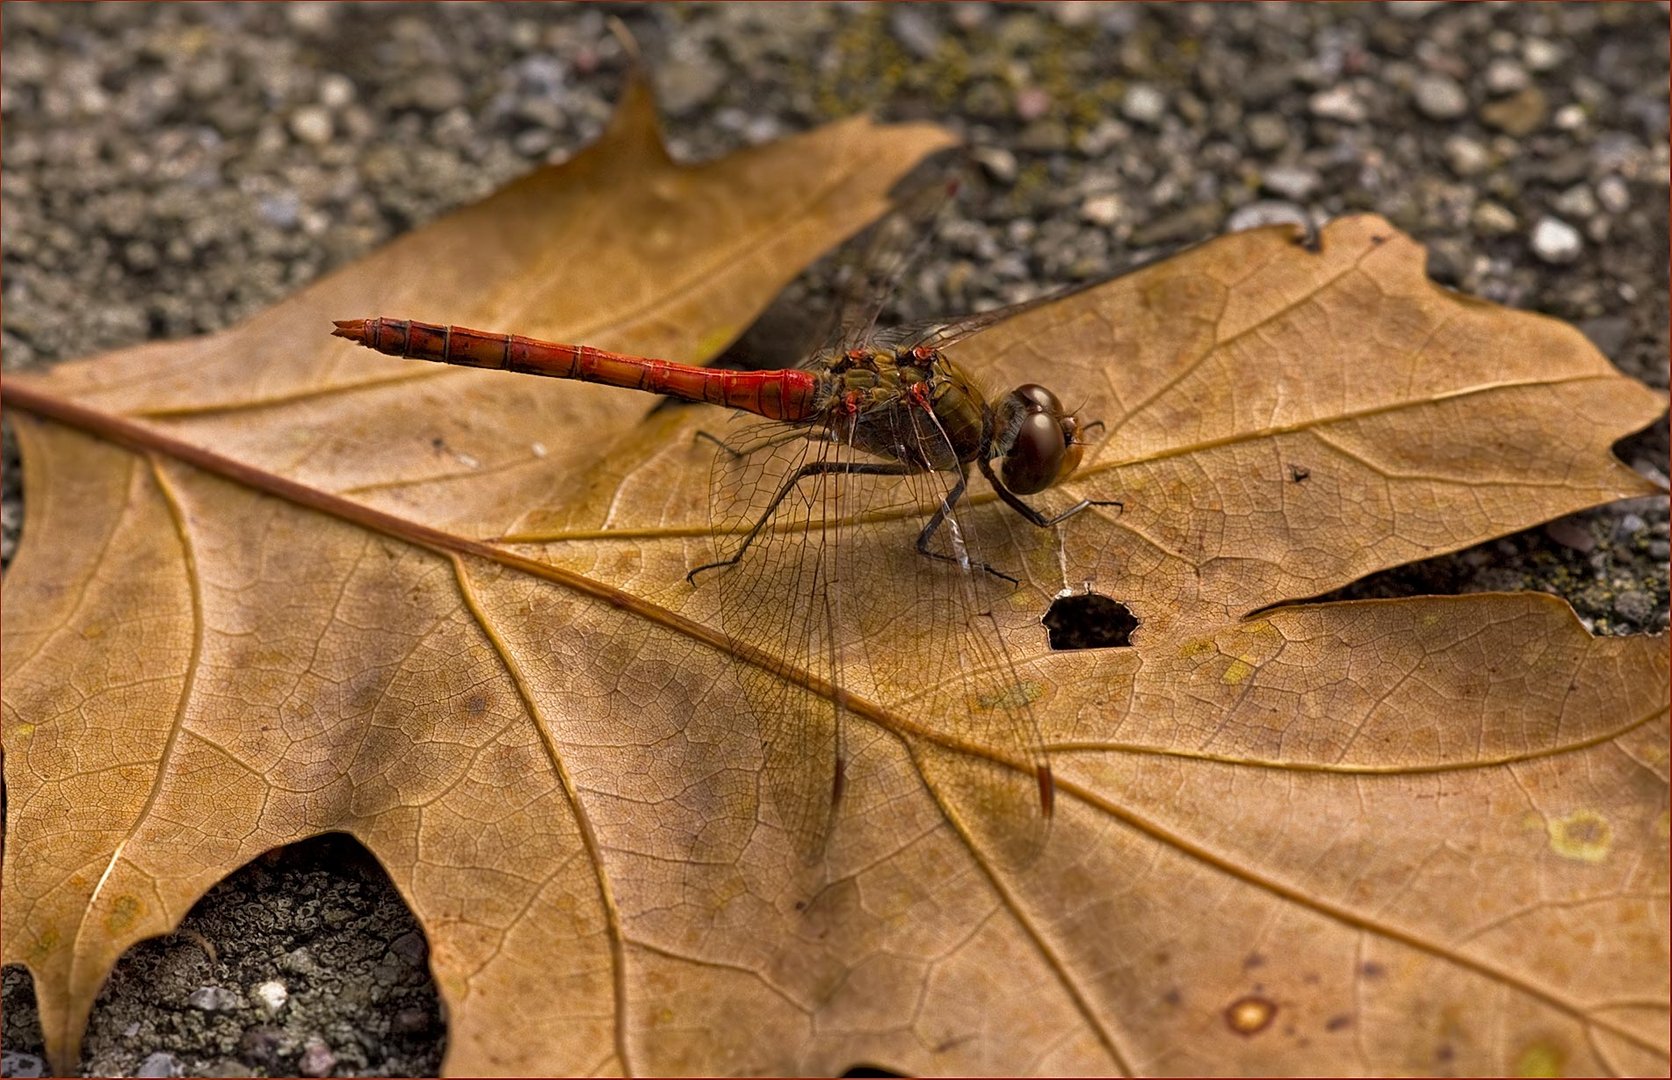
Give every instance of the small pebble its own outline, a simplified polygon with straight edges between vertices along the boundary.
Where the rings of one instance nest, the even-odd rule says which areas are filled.
[[[1260,227],[1279,224],[1293,224],[1305,229],[1310,228],[1310,222],[1304,209],[1292,203],[1276,200],[1257,200],[1240,207],[1230,215],[1225,224],[1225,232],[1238,232]]]
[[[1447,76],[1436,74],[1427,74],[1418,79],[1414,88],[1414,98],[1419,111],[1432,120],[1451,120],[1463,116],[1468,108],[1468,98],[1462,86],[1455,80]]]
[[[301,1075],[309,1077],[323,1077],[329,1075],[334,1068],[337,1060],[327,1044],[318,1038],[309,1038],[305,1044],[297,1064],[298,1071]]]
[[[1578,328],[1601,353],[1612,358],[1620,356],[1635,333],[1633,322],[1629,317],[1620,315],[1605,315],[1579,322]]]
[[[1470,177],[1482,173],[1491,165],[1492,159],[1489,150],[1480,143],[1461,134],[1455,134],[1448,137],[1444,146],[1444,152],[1449,166],[1459,177]]]
[[[288,990],[283,982],[276,980],[268,980],[256,986],[252,991],[252,995],[261,1006],[269,1013],[275,1013],[284,1007],[288,999]]]
[[[328,109],[340,110],[354,101],[356,94],[354,81],[341,74],[333,72],[325,75],[321,80],[319,94],[319,102]]]
[[[427,1010],[417,1007],[408,1006],[396,1011],[390,1021],[390,1030],[395,1035],[414,1035],[429,1030],[432,1025],[432,1018]]]
[[[257,1026],[245,1030],[239,1042],[239,1055],[243,1061],[258,1068],[271,1069],[277,1065],[282,1054],[284,1039],[283,1033],[278,1028],[267,1026]]]
[[[1624,618],[1636,624],[1645,624],[1655,611],[1655,604],[1653,599],[1646,591],[1631,589],[1622,592],[1616,596],[1613,606],[1615,611]]]
[[[1618,176],[1611,175],[1604,178],[1598,183],[1596,191],[1597,200],[1610,213],[1621,214],[1630,208],[1630,193],[1627,183]]]
[[[1481,120],[1489,126],[1516,137],[1527,135],[1543,125],[1548,112],[1548,103],[1543,93],[1535,86],[1530,86],[1516,94],[1487,104],[1480,111]]]
[[[985,174],[996,183],[1006,186],[1013,184],[1017,177],[1019,170],[1016,155],[1007,149],[995,146],[983,146],[975,149],[972,155]]]
[[[1025,121],[1037,120],[1051,110],[1052,96],[1045,89],[1030,86],[1022,88],[1016,92],[1014,102],[1015,111],[1018,118]]]
[[[1574,218],[1587,218],[1597,213],[1598,205],[1595,196],[1588,185],[1578,184],[1561,193],[1553,202],[1553,207],[1559,214]]]
[[[1541,219],[1534,228],[1531,239],[1533,253],[1544,262],[1557,265],[1572,263],[1579,258],[1583,245],[1580,235],[1572,226],[1557,218],[1547,216]]]
[[[1319,117],[1349,123],[1361,123],[1366,117],[1366,111],[1363,105],[1349,88],[1344,86],[1338,86],[1314,94],[1309,100],[1308,107],[1312,114]]]
[[[218,1012],[234,1010],[240,1007],[241,1001],[238,994],[233,990],[219,986],[204,986],[192,991],[187,998],[188,1005],[205,1012]]]
[[[457,76],[447,70],[432,70],[419,78],[412,87],[412,100],[420,108],[432,113],[440,114],[462,104],[466,97],[464,84]]]
[[[1616,524],[1614,534],[1616,541],[1622,542],[1627,541],[1646,528],[1646,522],[1642,517],[1634,513],[1627,513],[1620,518]]]
[[[46,1073],[46,1063],[41,1057],[23,1052],[7,1051],[0,1053],[0,1076],[26,1078],[43,1077]]]
[[[166,1052],[153,1052],[145,1058],[134,1073],[135,1077],[152,1078],[176,1077],[182,1074],[181,1064],[175,1056]]]
[[[1530,38],[1523,44],[1522,55],[1528,67],[1535,72],[1543,72],[1551,70],[1560,64],[1563,58],[1563,51],[1561,47],[1547,40],[1538,38]]]
[[[1519,223],[1512,212],[1500,204],[1486,199],[1477,205],[1471,215],[1471,222],[1476,229],[1485,235],[1504,235],[1515,231]]]
[[[1247,118],[1246,127],[1250,143],[1257,151],[1268,152],[1281,148],[1290,139],[1287,123],[1280,117],[1270,113],[1258,113]]]
[[[1664,539],[1650,540],[1647,546],[1647,551],[1651,558],[1662,560],[1667,560],[1672,554],[1672,543]]]
[[[427,942],[421,933],[410,931],[394,939],[389,946],[390,952],[409,965],[415,967],[421,966],[426,960],[428,953]]]
[[[1550,539],[1563,546],[1583,554],[1593,551],[1597,547],[1595,538],[1585,523],[1569,517],[1555,520],[1546,524],[1544,531]]]
[[[1163,94],[1156,88],[1147,84],[1140,83],[1129,86],[1121,103],[1122,114],[1133,121],[1150,125],[1156,125],[1166,113],[1167,101]]]
[[[1102,227],[1107,227],[1118,221],[1122,214],[1123,207],[1118,195],[1110,193],[1097,195],[1088,198],[1080,205],[1080,217],[1089,223]]]
[[[1529,79],[1527,71],[1519,64],[1504,58],[1499,58],[1489,64],[1485,77],[1487,89],[1495,95],[1508,94],[1522,89],[1528,85]]]
[[[894,5],[889,10],[889,22],[893,36],[903,44],[908,51],[920,59],[931,59],[937,52],[942,40],[942,33],[934,20],[922,9],[909,5]]]
[[[1261,178],[1262,186],[1272,193],[1294,202],[1304,201],[1318,186],[1320,181],[1318,174],[1312,170],[1304,167],[1280,165],[1270,167],[1263,172]]]
[[[293,135],[302,142],[317,146],[330,142],[334,133],[334,126],[330,112],[322,106],[310,105],[297,109],[289,118],[289,127]]]

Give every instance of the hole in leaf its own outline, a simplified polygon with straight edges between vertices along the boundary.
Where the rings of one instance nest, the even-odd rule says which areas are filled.
[[[269,851],[232,873],[195,904],[174,934],[135,943],[118,961],[92,1012],[80,1064],[98,1075],[133,1075],[149,1054],[164,1053],[187,1075],[228,1075],[237,1068],[270,1075],[298,1075],[307,1038],[327,1029],[336,1071],[418,1076],[437,1075],[447,1038],[441,1003],[428,969],[428,948],[422,931],[377,860],[351,836],[330,834]],[[38,1034],[13,1030],[9,1013],[26,1001],[23,984],[6,972],[7,1035],[38,1046]],[[356,996],[336,991],[344,984],[369,988]],[[178,1021],[182,1012],[200,1018],[195,1029]],[[203,1037],[203,1025],[226,1036]]]
[[[867,1065],[858,1065],[849,1068],[840,1074],[841,1077],[903,1077],[908,1075],[879,1066]]]
[[[1109,597],[1089,592],[1056,598],[1042,621],[1049,631],[1050,646],[1056,650],[1066,650],[1130,646],[1132,633],[1140,623],[1126,605]]]

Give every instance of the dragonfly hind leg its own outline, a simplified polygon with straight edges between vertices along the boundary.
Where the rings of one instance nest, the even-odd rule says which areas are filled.
[[[706,571],[731,567],[738,563],[776,512],[783,499],[803,480],[819,475],[868,475],[903,476],[918,471],[903,463],[879,463],[832,461],[815,461],[802,466],[780,487],[765,510],[745,536],[737,551],[730,557],[697,566],[688,572],[687,581],[694,585],[696,576]]]

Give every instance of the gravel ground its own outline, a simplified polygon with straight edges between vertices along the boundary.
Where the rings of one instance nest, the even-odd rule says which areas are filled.
[[[1664,389],[1668,378],[1668,6],[1663,3],[1521,5],[1410,3],[1357,5],[773,5],[618,8],[649,60],[677,156],[704,159],[857,111],[946,123],[974,146],[979,168],[896,300],[898,317],[925,317],[1023,299],[1249,223],[1376,210],[1430,246],[1432,275],[1467,292],[1574,321],[1625,371]],[[0,76],[0,282],[4,370],[224,327],[385,240],[594,138],[608,116],[625,64],[600,7],[304,5],[4,5]],[[94,1013],[83,1064],[90,1074],[427,1074],[437,1070],[445,1036],[417,929],[373,862],[350,841],[319,840],[260,859],[211,892],[176,935],[136,947],[121,963]],[[1597,633],[1639,632],[1668,626],[1668,501],[1657,497],[1613,506],[1355,584],[1345,596],[1538,588],[1564,595]],[[21,1076],[43,1067],[28,977],[6,970],[2,1071]],[[1617,448],[1638,471],[1665,482],[1669,436],[1665,419]],[[2,552],[8,563],[24,519],[7,433]],[[818,267],[788,294],[817,302],[830,274]]]

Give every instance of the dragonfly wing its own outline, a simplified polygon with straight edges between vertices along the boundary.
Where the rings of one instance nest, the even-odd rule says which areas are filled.
[[[1026,866],[1042,848],[1049,826],[1039,783],[1047,765],[1029,703],[1031,692],[1006,648],[992,606],[1009,594],[1011,584],[981,569],[985,557],[977,520],[960,507],[934,541],[940,560],[918,554],[914,541],[931,513],[949,499],[961,478],[955,471],[886,475],[849,471],[898,465],[840,442],[771,423],[728,435],[714,467],[715,526],[722,559],[736,554],[756,522],[774,512],[735,565],[713,571],[725,631],[739,646],[774,658],[782,666],[736,665],[743,701],[761,739],[760,794],[762,819],[783,830],[804,862],[821,860],[847,813],[888,813],[889,798],[870,753],[880,729],[904,748],[940,812],[984,857],[1005,866]],[[920,413],[899,438],[940,439],[931,413]]]
[[[1021,565],[1003,566],[1009,546],[994,542],[1007,530],[995,507],[974,508],[962,497],[930,541],[931,558],[916,551],[916,535],[934,510],[955,499],[962,473],[941,471],[915,474],[904,482],[920,515],[898,523],[887,540],[873,534],[869,543],[852,545],[853,578],[887,586],[889,599],[859,605],[855,614],[860,664],[871,671],[917,769],[945,819],[985,860],[1012,870],[1031,865],[1047,842],[1050,823],[1049,767],[1031,704],[1039,687],[1026,678],[1001,632],[1002,614],[1016,587],[993,570],[1019,576]],[[913,411],[905,437],[928,440],[944,438],[930,413]]]
[[[893,209],[870,228],[852,250],[852,258],[844,262],[845,279],[840,283],[837,303],[833,305],[829,327],[825,336],[823,355],[831,355],[872,342],[881,312],[908,269],[920,258],[932,239],[936,221],[950,205],[958,184],[938,177],[917,185],[900,197]]]

